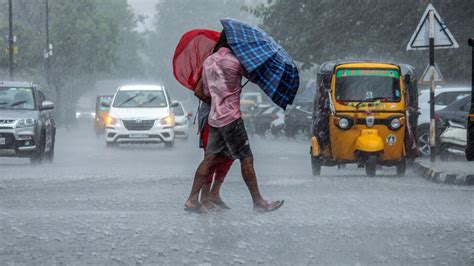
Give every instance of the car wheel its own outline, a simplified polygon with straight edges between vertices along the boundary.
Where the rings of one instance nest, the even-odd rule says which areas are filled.
[[[106,142],[106,147],[109,148],[113,148],[118,146],[118,144],[114,142]]]
[[[425,157],[430,155],[430,150],[431,152],[430,145],[430,125],[428,124],[424,124],[420,126],[419,126],[417,130],[417,142],[419,150],[421,157]]]
[[[368,156],[365,168],[366,172],[366,175],[369,177],[373,177],[376,175],[377,161],[377,155],[368,155]]]
[[[311,159],[312,175],[315,176],[320,176],[321,172],[322,165],[321,164],[321,158],[316,156],[312,156],[311,154]]]
[[[40,139],[39,146],[35,152],[30,156],[30,163],[33,164],[38,164],[42,162],[45,151],[45,137],[44,133],[42,133]]]
[[[309,139],[309,129],[305,127],[300,126],[296,128],[293,133],[293,137],[296,141],[301,142],[308,141]]]
[[[269,128],[264,132],[263,137],[266,139],[275,139],[279,137],[274,134],[273,133],[274,130],[271,128]]]
[[[46,155],[46,158],[47,162],[52,163],[54,161],[55,147],[55,139],[53,136],[51,148],[50,149]]]
[[[165,147],[168,148],[173,148],[174,146],[174,139],[173,141],[167,142],[165,142]]]

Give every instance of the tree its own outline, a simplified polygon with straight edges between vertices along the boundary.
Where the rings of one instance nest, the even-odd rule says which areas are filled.
[[[167,86],[169,91],[177,97],[181,96],[183,91],[179,89],[175,94],[173,90],[179,86],[172,75],[172,57],[176,46],[181,36],[186,32],[192,29],[201,28],[207,28],[221,31],[222,29],[219,19],[226,17],[231,17],[246,20],[255,20],[254,16],[243,9],[244,5],[249,1],[240,0],[162,0],[156,5],[155,28],[149,35],[147,52],[151,60],[150,74],[153,78],[162,82]]]
[[[473,34],[474,16],[474,11],[471,0],[427,0],[417,1],[403,0],[399,1],[381,0],[359,0],[347,1],[276,0],[253,9],[253,13],[263,20],[262,26],[285,47],[296,60],[302,63],[304,69],[328,60],[356,58],[377,58],[413,64],[421,72],[428,64],[428,52],[406,51],[406,46],[420,19],[429,2],[433,3],[460,45],[460,49],[436,50],[436,61],[445,77],[451,81],[467,81],[470,75],[469,64],[469,50],[466,40]]]
[[[53,45],[53,55],[50,59],[51,67],[51,79],[54,90],[50,90],[52,98],[56,98],[60,120],[65,120],[62,116],[65,111],[71,113],[77,99],[84,93],[92,88],[96,80],[106,77],[111,78],[117,77],[124,78],[142,76],[143,63],[139,53],[143,46],[143,36],[137,33],[135,29],[138,22],[126,0],[49,0],[50,12],[50,41]],[[46,45],[45,36],[45,0],[14,0],[14,31],[18,38],[19,53],[15,56],[16,62],[15,67],[18,79],[40,81],[44,84],[44,64],[43,51]],[[8,29],[3,21],[7,14],[6,8],[0,8],[0,35],[5,36]],[[1,56],[0,65],[5,68],[6,56]]]

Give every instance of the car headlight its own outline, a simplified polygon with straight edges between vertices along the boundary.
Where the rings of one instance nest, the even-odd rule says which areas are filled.
[[[161,119],[160,118],[160,122],[159,124],[163,126],[174,126],[175,124],[175,119],[174,115],[170,115],[170,116],[165,117]]]
[[[399,118],[393,118],[390,122],[390,128],[393,130],[399,129],[401,126],[401,122]]]
[[[36,124],[36,120],[32,118],[24,118],[26,119],[21,119],[17,120],[16,126],[17,128],[28,127],[35,126]]]
[[[347,118],[344,117],[339,119],[338,125],[341,129],[345,130],[349,128],[351,124],[348,118]]]
[[[107,116],[105,120],[106,125],[109,126],[119,126],[119,122],[118,121],[115,117],[109,116]]]

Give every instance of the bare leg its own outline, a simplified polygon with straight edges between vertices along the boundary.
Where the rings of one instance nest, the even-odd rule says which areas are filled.
[[[219,155],[215,154],[206,155],[196,171],[195,176],[190,194],[186,202],[184,207],[192,209],[200,207],[199,200],[199,193],[206,181],[211,172],[214,168],[215,162]]]
[[[275,210],[282,206],[284,201],[280,201],[268,202],[264,200],[260,193],[256,176],[253,164],[253,157],[247,157],[241,160],[241,169],[244,180],[248,188],[252,198],[255,210],[261,212],[267,212]]]
[[[207,182],[202,186],[201,192],[201,196],[200,200],[201,204],[205,205],[206,207],[210,207],[208,206],[210,203],[210,196],[211,184]]]
[[[253,164],[253,157],[247,157],[245,158],[240,160],[241,164],[241,170],[243,178],[248,188],[252,198],[254,205],[257,205],[264,201],[260,193],[256,176]]]
[[[210,196],[210,200],[214,203],[221,207],[226,209],[230,209],[221,198],[220,195],[220,189],[225,178],[233,163],[233,160],[229,158],[222,156],[222,158],[219,163],[220,164],[216,166],[214,182],[211,189]]]
[[[222,183],[221,181],[215,180],[212,185],[212,188],[211,188],[209,197],[211,201],[222,201],[220,197],[220,190]]]

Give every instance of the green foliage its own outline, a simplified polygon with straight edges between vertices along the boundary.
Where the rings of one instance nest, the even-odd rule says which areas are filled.
[[[460,45],[460,49],[436,50],[436,61],[445,77],[451,81],[467,81],[470,76],[470,49],[467,45],[467,38],[473,37],[474,13],[471,0],[424,0],[420,1],[404,0],[397,1],[387,0],[319,1],[303,0],[275,0],[266,5],[261,5],[253,9],[253,13],[263,19],[263,27],[284,46],[297,61],[302,62],[304,68],[308,68],[315,64],[319,64],[328,60],[358,58],[383,59],[414,64],[421,73],[428,64],[428,52],[412,51],[406,52],[406,46],[420,19],[429,2],[433,4],[444,20],[448,23],[448,27]]]
[[[56,95],[57,105],[61,112],[68,107],[73,106],[78,97],[92,88],[96,80],[104,78],[119,78],[142,77],[143,64],[139,52],[144,46],[144,38],[135,29],[138,22],[126,0],[49,0],[49,16],[50,42],[53,46],[53,54],[50,58],[50,69],[52,85],[60,96]],[[15,79],[31,80],[40,81],[44,86],[46,78],[44,51],[46,47],[45,18],[45,0],[13,0],[13,29],[18,41],[19,53],[15,55]],[[8,34],[8,1],[0,0],[0,39]],[[8,55],[2,52],[0,59],[0,68],[6,72],[8,65]],[[6,39],[0,45],[0,47],[6,45]]]
[[[173,77],[172,70],[172,57],[176,46],[179,40],[184,33],[192,29],[203,28],[213,29],[217,31],[221,31],[222,27],[219,20],[225,17],[230,17],[247,20],[253,17],[250,13],[242,9],[246,1],[241,0],[163,0],[156,5],[155,26],[155,30],[149,34],[148,45],[148,54],[151,60],[151,74],[153,78],[162,81],[171,91],[178,86]]]

